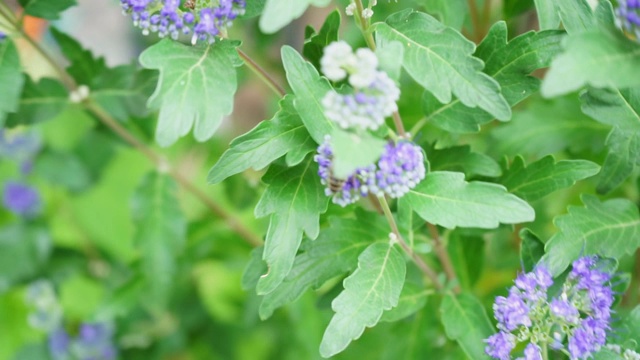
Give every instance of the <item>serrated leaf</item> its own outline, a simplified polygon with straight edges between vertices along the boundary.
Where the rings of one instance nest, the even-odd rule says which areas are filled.
[[[149,298],[156,304],[165,305],[169,297],[177,268],[176,258],[180,253],[185,242],[186,234],[186,221],[175,195],[177,187],[174,181],[166,175],[160,175],[156,173],[150,173],[143,178],[140,185],[135,192],[132,203],[132,214],[136,230],[134,237],[134,242],[141,255],[142,273],[146,281]]]
[[[330,43],[338,40],[338,34],[341,22],[340,12],[338,10],[334,10],[326,18],[324,23],[318,33],[310,26],[307,29],[311,35],[306,37],[303,48],[303,55],[308,60],[318,69],[320,68],[320,60],[323,55],[325,47]]]
[[[510,106],[514,106],[534,93],[538,91],[541,82],[538,78],[528,75],[535,70],[549,66],[553,57],[559,53],[561,49],[560,43],[565,33],[558,31],[528,32],[509,41],[506,23],[501,21],[493,25],[486,36],[478,47],[474,55],[485,62],[484,72],[500,83],[502,93]],[[478,132],[481,125],[492,120],[494,116],[478,108],[469,108],[456,99],[447,105],[442,104],[431,94],[425,93],[423,100],[423,108],[428,121],[445,130],[459,133]]]
[[[621,184],[630,176],[640,163],[640,130],[631,132],[625,131],[615,126],[607,139],[606,145],[610,148],[602,168],[602,173],[599,179],[597,190],[601,193],[606,193],[612,190]]]
[[[325,116],[324,109],[321,102],[325,95],[333,89],[325,78],[321,78],[316,69],[309,63],[304,60],[297,51],[288,46],[284,46],[281,51],[281,55],[286,74],[287,79],[295,95],[294,105],[307,129],[314,140],[318,143],[322,143],[326,135],[331,134],[334,127],[333,123]]]
[[[428,149],[427,153],[430,165],[430,169],[434,171],[444,170],[457,171],[462,171],[468,176],[480,175],[490,177],[497,177],[501,175],[502,171],[497,162],[489,156],[476,152],[472,152],[470,146],[466,145],[440,149]]]
[[[264,296],[259,311],[261,319],[265,319],[271,316],[274,310],[299,298],[308,288],[317,288],[330,279],[353,270],[357,267],[358,257],[366,247],[375,242],[388,242],[389,227],[386,222],[381,220],[380,216],[362,211],[356,211],[357,219],[346,219],[335,217],[330,218],[330,226],[322,231],[316,240],[309,242],[304,252],[297,256],[291,271],[280,285],[272,292]]]
[[[147,100],[152,93],[154,87],[157,82],[157,75],[154,71],[148,70],[137,70],[135,65],[126,65],[108,69],[100,74],[95,80],[90,93],[91,98],[118,120],[125,122],[129,120],[131,116],[140,117],[146,116],[148,112],[146,105]]]
[[[484,340],[493,334],[493,330],[490,322],[485,310],[480,302],[473,295],[466,293],[457,296],[449,294],[444,297],[440,308],[440,312],[447,337],[452,340],[456,340],[470,359],[491,359],[485,352],[485,344]]]
[[[546,264],[552,274],[557,275],[564,271],[574,260],[582,256],[594,254],[617,259],[626,254],[632,254],[640,245],[640,216],[637,206],[631,201],[624,199],[613,199],[602,202],[592,195],[583,195],[582,200],[585,207],[568,206],[568,214],[557,217],[553,222],[559,230],[546,244],[545,249],[546,253],[541,261]]]
[[[5,119],[8,113],[12,113],[18,111],[20,95],[24,84],[24,79],[21,73],[21,67],[19,55],[16,46],[11,40],[0,41],[0,79],[3,79],[0,83],[0,109],[0,127],[3,127]]]
[[[554,59],[541,87],[542,94],[546,97],[553,97],[577,90],[588,85],[599,88],[624,88],[640,86],[640,78],[637,74],[637,70],[640,66],[640,45],[628,39],[620,32],[607,29],[596,29],[568,36],[564,44],[565,52]]]
[[[46,78],[40,79],[38,83],[33,82],[26,74],[25,79],[24,86],[21,97],[19,101],[19,109],[14,113],[9,114],[7,118],[7,125],[14,126],[20,124],[29,125],[53,119],[67,107],[69,100],[68,92],[62,83],[54,79]]]
[[[54,1],[48,0],[19,0],[20,5],[23,7],[25,13],[32,16],[52,20],[59,19],[59,14],[68,8],[77,4],[76,0],[58,0]]]
[[[255,214],[258,218],[270,215],[270,222],[265,241],[263,258],[269,267],[267,273],[260,278],[257,287],[258,294],[266,294],[274,290],[285,278],[291,269],[304,232],[310,239],[315,239],[319,233],[319,215],[327,210],[329,198],[325,195],[323,186],[317,174],[317,164],[313,161],[313,157],[309,157],[306,161],[292,168],[285,168],[273,164],[262,179],[268,186],[256,207]]]
[[[139,61],[146,68],[160,70],[160,77],[156,89],[148,103],[148,108],[160,110],[156,132],[156,141],[162,146],[170,146],[180,137],[187,135],[193,126],[196,141],[206,141],[216,132],[224,117],[230,114],[233,108],[233,98],[237,88],[236,67],[241,65],[241,61],[236,51],[237,42],[223,41],[204,47],[184,45],[171,40],[165,39],[145,50],[140,56]]]
[[[330,357],[344,350],[352,340],[359,338],[367,327],[374,327],[381,318],[383,311],[391,309],[398,304],[406,273],[406,264],[402,255],[391,244],[378,243],[370,245],[358,258],[358,269],[350,276],[344,280],[344,290],[332,303],[332,308],[335,313],[324,334],[320,347],[320,354],[324,357]]]
[[[464,0],[420,0],[422,1],[415,1],[420,4],[424,4],[424,6],[429,13],[437,16],[442,23],[457,30],[461,30],[468,15],[469,11],[468,3]]]
[[[380,319],[380,322],[395,322],[403,319],[417,312],[425,306],[428,298],[432,292],[425,289],[423,284],[411,282],[406,281],[403,287],[397,305],[393,308],[391,310],[385,311]]]
[[[329,4],[331,0],[267,0],[266,4],[259,22],[260,30],[265,33],[269,34],[274,33],[281,29],[302,15],[310,5],[319,7],[323,7]]]
[[[495,80],[481,72],[484,63],[479,59],[472,56],[476,46],[453,29],[446,27],[429,15],[411,10],[406,10],[390,16],[385,23],[379,23],[375,25],[376,35],[387,41],[398,41],[404,45],[404,51],[403,66],[412,77],[435,96],[442,103],[450,103],[453,94],[460,99],[463,104],[469,107],[479,107],[501,120],[508,120],[511,116],[510,106],[500,92],[500,86]]]
[[[540,30],[557,29],[560,23],[560,19],[559,15],[556,10],[556,4],[557,0],[534,0],[538,16]]]
[[[541,241],[537,235],[533,233],[530,229],[525,228],[520,231],[519,235],[521,239],[520,254],[520,258],[524,272],[531,272],[535,267],[544,254],[544,248],[545,244]]]
[[[78,41],[53,27],[52,26],[51,32],[65,57],[69,60],[70,64],[67,68],[67,72],[76,81],[78,85],[86,85],[91,87],[95,78],[104,72],[107,68],[103,58],[94,58],[92,54],[89,50],[85,50]]]
[[[501,185],[482,182],[465,182],[463,173],[445,172],[430,172],[423,181],[405,196],[409,204],[425,221],[448,228],[463,227],[473,227],[490,229],[498,227],[500,223],[511,224],[533,221],[535,215],[534,211],[529,204],[508,192]]]
[[[222,156],[209,172],[208,183],[218,183],[231,176],[250,168],[257,170],[261,170],[280,157],[287,155],[287,164],[291,166],[296,165],[301,162],[308,153],[315,150],[316,145],[303,124],[294,107],[294,96],[288,94],[280,103],[280,109],[270,121],[263,121],[250,131],[232,141],[228,150]]]
[[[331,136],[331,146],[333,153],[333,175],[339,179],[346,179],[359,168],[366,167],[377,162],[384,151],[385,146],[387,142],[376,137],[368,133],[357,134],[344,131],[335,127]]]
[[[584,160],[562,160],[557,162],[553,156],[549,155],[526,166],[524,160],[520,155],[516,157],[500,181],[512,193],[528,201],[534,201],[563,188],[570,187],[578,181],[595,175],[599,172],[600,168],[597,164]]]

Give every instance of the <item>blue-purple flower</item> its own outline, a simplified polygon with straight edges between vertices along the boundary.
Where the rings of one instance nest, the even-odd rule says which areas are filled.
[[[6,35],[6,34],[1,31],[0,32],[0,41],[4,40],[7,36]]]
[[[619,27],[630,32],[631,33],[635,34],[637,40],[640,40],[640,0],[618,0],[619,6],[616,11],[618,17],[617,21]]]
[[[613,303],[613,292],[610,285],[611,273],[599,269],[599,259],[593,255],[576,260],[558,295],[552,297],[548,292],[554,281],[548,271],[541,265],[531,272],[518,276],[507,297],[497,296],[494,306],[494,312],[500,332],[487,339],[486,353],[496,359],[511,359],[511,353],[518,343],[527,343],[523,356],[517,359],[542,359],[541,349],[551,348],[557,350],[566,349],[573,359],[587,359],[606,344],[607,333],[610,329],[611,307]],[[512,344],[508,339],[515,339]]]
[[[39,193],[35,188],[20,182],[8,181],[5,185],[3,191],[3,203],[4,207],[18,216],[31,217],[37,214],[41,205],[41,199]]]
[[[70,342],[70,338],[68,333],[62,327],[58,327],[58,328],[51,332],[48,337],[48,344],[49,352],[51,356],[54,360],[63,359],[67,359],[68,357]]]

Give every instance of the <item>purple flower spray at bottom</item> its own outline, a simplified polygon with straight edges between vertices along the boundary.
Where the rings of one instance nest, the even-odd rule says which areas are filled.
[[[542,359],[542,351],[546,352],[549,347],[556,350],[568,351],[572,359],[587,359],[606,344],[607,333],[610,329],[611,307],[613,303],[613,291],[610,286],[611,274],[598,269],[598,258],[594,256],[580,258],[574,262],[572,270],[563,284],[561,294],[550,299],[548,291],[554,281],[546,268],[539,266],[532,272],[519,275],[509,293],[508,297],[497,297],[493,308],[500,332],[486,339],[486,353],[496,359],[505,360],[511,359],[511,353],[518,343],[526,343],[522,359],[527,360]]]

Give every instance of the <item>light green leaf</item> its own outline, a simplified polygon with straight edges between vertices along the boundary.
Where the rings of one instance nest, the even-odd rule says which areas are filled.
[[[485,62],[484,72],[500,83],[502,93],[510,106],[514,106],[534,93],[538,91],[541,82],[538,78],[528,75],[535,70],[548,66],[561,49],[560,43],[565,34],[560,31],[529,32],[515,38],[508,42],[508,35],[506,23],[501,21],[493,25],[487,35],[479,45],[474,55]],[[426,91],[423,100],[423,106],[427,121],[445,130],[460,133],[478,132],[481,125],[494,119],[494,116],[480,109],[467,107],[457,99],[448,104],[442,104],[431,94]]]
[[[274,33],[281,29],[288,24],[302,15],[310,5],[321,7],[327,6],[330,2],[330,0],[267,0],[266,4],[259,22],[260,30],[266,34]]]
[[[544,248],[545,244],[541,241],[537,235],[533,233],[530,229],[525,228],[520,231],[519,235],[522,240],[520,250],[520,258],[524,272],[531,272],[535,267],[544,254]]]
[[[468,3],[464,0],[416,0],[415,3],[424,4],[426,11],[436,16],[442,23],[459,31],[462,29],[465,21],[468,17],[469,11]]]
[[[424,220],[447,228],[464,227],[473,227],[490,229],[498,227],[500,223],[511,224],[533,221],[535,214],[533,209],[526,202],[507,192],[505,188],[497,184],[481,182],[465,182],[463,173],[445,172],[432,172],[427,174],[426,178],[405,196],[408,202],[412,207]]]
[[[463,104],[469,107],[479,107],[501,120],[508,120],[511,116],[510,106],[500,92],[500,85],[489,76],[481,72],[484,64],[481,60],[472,56],[476,46],[453,29],[446,27],[429,15],[408,10],[390,16],[385,23],[379,23],[375,25],[376,35],[387,41],[398,41],[404,45],[404,55],[403,66],[412,77],[435,96],[442,103],[450,103],[453,94],[460,99]]]
[[[380,69],[388,74],[389,77],[399,82],[401,74],[402,66],[404,55],[404,48],[400,42],[396,41],[386,42],[381,38],[377,38],[375,53],[378,59]]]
[[[258,294],[266,294],[274,290],[285,278],[291,269],[304,232],[310,239],[315,239],[319,233],[319,215],[326,211],[329,198],[325,195],[323,186],[317,174],[317,165],[310,156],[306,161],[292,168],[284,168],[273,164],[262,180],[269,185],[256,207],[255,212],[256,217],[271,216],[265,241],[263,258],[269,267],[267,273],[260,278],[257,288]]]
[[[464,172],[468,177],[476,175],[491,177],[497,177],[501,175],[502,171],[498,163],[489,156],[476,152],[472,152],[470,146],[466,145],[440,149],[428,149],[427,152],[431,170],[434,171],[444,170]]]
[[[320,68],[320,60],[323,55],[325,47],[332,42],[337,41],[341,22],[340,12],[336,9],[329,14],[320,30],[316,33],[313,27],[307,25],[305,40],[303,48],[303,54],[305,58],[313,64],[316,68]]]
[[[134,237],[134,242],[141,255],[142,273],[147,283],[149,298],[153,303],[162,306],[166,305],[174,282],[177,269],[177,259],[184,245],[186,236],[186,221],[176,198],[177,187],[174,181],[166,175],[160,175],[156,173],[150,173],[144,177],[133,198],[132,205],[132,214],[136,229]]]
[[[563,188],[570,187],[578,181],[595,175],[599,172],[600,168],[597,164],[584,160],[563,160],[556,162],[554,157],[549,155],[525,167],[524,160],[520,155],[516,157],[500,181],[512,193],[528,201],[534,201]]]
[[[613,351],[606,348],[601,348],[597,353],[593,354],[593,359],[596,360],[625,360],[625,358]]]
[[[210,171],[208,177],[208,183],[218,183],[231,176],[250,168],[257,170],[261,170],[283,155],[287,155],[287,163],[291,166],[296,165],[301,162],[308,153],[315,150],[316,145],[301,121],[294,107],[294,96],[288,95],[280,103],[280,109],[270,121],[263,121],[249,132],[233,140],[228,149]]]
[[[245,14],[242,16],[245,18],[249,18],[257,16],[261,14],[264,8],[266,1],[267,0],[254,0],[250,1],[246,2]]]
[[[295,95],[294,105],[307,129],[314,140],[318,143],[322,143],[326,135],[331,134],[334,126],[332,122],[326,118],[321,102],[324,97],[332,88],[326,79],[320,77],[316,69],[309,63],[304,60],[297,51],[288,46],[284,46],[281,51],[282,59],[288,81]]]
[[[331,136],[331,146],[333,153],[333,175],[339,179],[346,179],[359,168],[366,167],[376,162],[382,154],[387,142],[367,133],[358,134],[346,132],[335,127]]]
[[[601,202],[596,197],[589,195],[583,195],[582,200],[586,207],[569,206],[568,214],[557,217],[553,222],[559,230],[546,244],[545,249],[546,253],[541,261],[546,264],[552,274],[557,275],[563,272],[569,265],[573,261],[581,256],[594,254],[617,259],[626,254],[632,254],[640,245],[640,216],[637,206],[631,201],[624,199],[614,199]]]
[[[48,0],[19,0],[20,5],[24,8],[24,12],[29,15],[50,20],[54,20],[59,19],[59,14],[68,8],[77,4],[75,0],[58,0],[54,1]]]
[[[404,258],[394,247],[387,243],[377,243],[369,246],[360,256],[358,260],[358,269],[350,276],[344,280],[344,290],[332,303],[332,309],[336,312],[324,333],[320,348],[320,354],[324,357],[328,358],[344,350],[352,340],[359,338],[367,327],[374,327],[381,318],[383,311],[393,309],[398,303],[406,273],[406,266]]]
[[[230,114],[233,108],[233,98],[237,88],[237,83],[235,67],[239,66],[241,62],[236,50],[238,43],[229,41],[219,41],[214,44],[204,47],[185,45],[166,39],[144,50],[139,59],[143,67],[160,70],[160,78],[156,89],[148,103],[149,108],[160,111],[156,133],[156,140],[162,146],[170,146],[180,137],[185,136],[193,126],[196,140],[205,141],[215,133],[225,116]]]
[[[31,278],[37,275],[46,263],[51,252],[51,240],[47,232],[40,228],[36,227],[29,227],[24,224],[14,223],[0,229],[0,291],[4,292],[12,285]]]
[[[9,40],[0,41],[0,79],[3,79],[0,83],[0,109],[0,127],[3,127],[7,113],[12,113],[18,111],[20,96],[24,83],[24,79],[21,73],[21,67],[19,55],[15,44]]]
[[[328,280],[353,270],[357,267],[358,257],[366,247],[375,242],[388,242],[389,227],[386,222],[382,220],[380,216],[362,211],[356,211],[357,219],[347,219],[336,217],[330,217],[330,226],[322,231],[316,240],[308,242],[303,253],[297,256],[292,269],[283,282],[272,292],[264,296],[259,310],[261,319],[265,319],[271,316],[274,310],[299,298],[308,288],[318,288]]]
[[[405,282],[398,301],[398,305],[390,310],[384,312],[379,322],[396,322],[416,313],[423,308],[432,292],[425,289],[423,284],[411,282]]]
[[[85,50],[78,41],[53,27],[52,26],[51,32],[65,57],[69,60],[70,64],[67,68],[67,72],[74,78],[78,85],[85,85],[92,87],[94,79],[108,69],[103,58],[95,58],[89,50]]]
[[[33,124],[53,119],[68,106],[68,93],[65,87],[59,81],[48,78],[43,78],[37,83],[33,82],[26,74],[24,86],[19,104],[19,108],[17,112],[9,114],[7,118],[7,124],[11,125],[22,124]]]
[[[588,85],[599,88],[624,88],[640,86],[640,78],[637,74],[637,70],[640,66],[640,45],[630,40],[618,31],[599,29],[592,30],[572,35],[566,38],[564,45],[565,52],[554,59],[541,87],[542,94],[546,97],[553,97],[577,90]]]
[[[558,28],[560,23],[560,19],[559,15],[556,10],[556,6],[557,0],[534,0],[538,16],[539,24],[541,30],[556,29]]]
[[[456,296],[450,294],[445,296],[440,307],[440,311],[446,334],[449,339],[457,341],[469,358],[475,360],[491,358],[484,352],[485,344],[484,340],[493,334],[493,329],[485,310],[480,302],[473,295],[466,293]]]

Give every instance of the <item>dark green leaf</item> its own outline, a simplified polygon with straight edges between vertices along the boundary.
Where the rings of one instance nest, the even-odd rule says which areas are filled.
[[[0,127],[4,127],[4,124],[7,113],[12,113],[18,111],[20,95],[24,84],[24,79],[21,73],[21,68],[19,55],[16,47],[12,41],[8,40],[0,41],[0,80],[0,100]]]
[[[505,18],[512,18],[518,16],[534,7],[534,0],[505,0],[503,6],[503,13]]]
[[[525,167],[524,160],[520,155],[516,157],[500,181],[511,192],[528,201],[533,201],[541,198],[558,190],[572,186],[578,181],[595,175],[599,172],[600,168],[597,164],[584,160],[562,160],[557,162],[553,156],[549,155]]]
[[[29,15],[46,19],[51,20],[59,19],[59,14],[68,8],[77,4],[75,0],[54,0],[56,1],[48,0],[19,0],[20,5],[24,8],[24,12]]]
[[[79,191],[90,185],[91,179],[89,171],[81,161],[74,155],[66,153],[48,151],[39,155],[36,160],[33,173],[53,184],[62,186],[72,191]]]
[[[546,67],[550,64],[552,59],[561,49],[560,44],[564,34],[559,31],[529,32],[515,38],[508,42],[507,23],[499,22],[492,26],[489,32],[475,52],[475,56],[485,62],[484,72],[500,83],[502,93],[510,106],[514,106],[534,93],[538,91],[541,82],[538,78],[528,75],[535,70]],[[445,130],[459,133],[476,132],[480,129],[480,125],[493,120],[494,116],[480,109],[467,107],[457,99],[446,105],[442,104],[429,93],[425,93],[423,100],[423,107],[428,121]]]
[[[237,88],[236,67],[242,65],[236,50],[238,42],[220,41],[205,47],[185,45],[166,39],[144,50],[139,59],[143,67],[160,70],[160,78],[156,89],[148,103],[148,108],[160,110],[155,140],[162,146],[172,145],[179,137],[187,135],[193,126],[195,139],[203,142],[213,136],[225,116],[232,112],[234,96]]]
[[[311,64],[307,62],[292,48],[288,46],[284,46],[281,51],[282,59],[288,81],[296,96],[294,102],[295,107],[313,139],[318,143],[322,143],[326,135],[331,134],[334,126],[326,117],[321,102],[324,97],[332,88],[326,79],[320,77],[317,71]]]
[[[465,106],[472,107],[479,107],[501,120],[508,120],[511,116],[510,106],[500,92],[500,86],[495,80],[481,72],[483,65],[482,61],[472,56],[476,46],[452,28],[447,28],[431,16],[423,13],[408,10],[390,16],[385,23],[379,23],[375,25],[376,34],[386,41],[398,41],[403,44],[405,52],[403,66],[412,77],[435,96],[442,103],[449,103],[452,99],[452,95],[456,95]]]
[[[640,245],[640,217],[637,206],[631,201],[624,199],[614,199],[601,202],[596,197],[589,195],[583,195],[582,200],[586,207],[569,206],[568,214],[557,217],[553,222],[559,230],[546,244],[545,248],[546,254],[542,259],[554,276],[562,273],[569,265],[573,261],[581,256],[594,254],[617,259],[626,254],[632,254]]]
[[[459,282],[464,289],[469,289],[477,282],[481,275],[483,266],[485,261],[484,250],[485,245],[484,240],[480,237],[463,235],[457,232],[452,232],[448,240],[447,250],[449,254]]]
[[[294,107],[294,96],[288,95],[280,103],[280,109],[270,121],[263,121],[249,132],[233,140],[230,145],[230,149],[226,151],[210,171],[208,177],[208,183],[219,183],[228,177],[250,168],[257,170],[261,170],[277,159],[286,154],[287,164],[291,166],[296,165],[301,162],[308,153],[315,150],[316,145],[301,121]]]
[[[406,273],[406,265],[403,256],[391,245],[387,243],[376,243],[369,246],[358,258],[358,267],[353,274],[344,280],[344,290],[332,303],[332,309],[336,312],[324,333],[320,348],[320,352],[323,357],[330,357],[344,350],[352,340],[359,338],[367,327],[372,327],[377,324],[385,310],[390,310],[398,304]]]
[[[317,166],[312,157],[293,168],[285,168],[275,165],[271,167],[262,180],[269,185],[256,207],[255,212],[256,217],[262,217],[270,215],[270,222],[266,237],[263,258],[269,267],[267,273],[260,278],[257,289],[258,294],[266,294],[276,289],[291,270],[304,232],[310,239],[315,239],[319,233],[319,215],[327,210],[328,198],[324,192],[324,188],[317,175]]]
[[[41,229],[28,227],[23,224],[14,224],[0,229],[0,291],[4,292],[11,285],[17,282],[26,280],[30,277],[34,277],[46,262],[49,256],[51,249],[50,239],[47,233]]]
[[[469,358],[474,360],[485,359],[490,359],[484,350],[485,346],[484,340],[493,334],[493,330],[490,322],[485,310],[477,299],[471,294],[464,293],[458,296],[450,295],[446,295],[443,300],[440,309],[443,324],[448,338],[457,341]]]
[[[59,81],[48,78],[43,78],[37,83],[34,82],[25,74],[25,82],[20,101],[18,111],[9,115],[6,122],[11,126],[19,124],[33,124],[53,119],[66,108],[69,102],[69,96],[67,90]]]
[[[272,292],[264,296],[260,308],[260,317],[265,319],[271,316],[274,310],[299,298],[303,292],[310,288],[318,288],[328,280],[353,270],[357,267],[358,257],[366,247],[375,242],[383,242],[388,241],[389,228],[385,221],[375,214],[362,211],[356,211],[357,219],[346,219],[335,217],[330,218],[330,227],[322,231],[316,240],[308,242],[304,252],[296,257],[292,270],[281,284]]]
[[[177,265],[175,260],[182,250],[186,236],[186,222],[176,198],[176,185],[172,179],[167,176],[151,173],[144,177],[133,198],[132,207],[133,218],[137,228],[134,241],[141,254],[142,272],[146,280],[148,288],[148,297],[154,304],[165,305],[174,282]]]
[[[304,57],[308,60],[318,69],[320,68],[320,60],[323,55],[325,47],[332,42],[337,41],[341,21],[340,12],[335,10],[327,16],[323,25],[317,34],[312,27],[308,27],[311,35],[307,37],[304,43],[303,52]]]
[[[308,7],[312,5],[314,6],[323,7],[329,4],[331,0],[298,0],[294,1],[286,0],[266,0],[266,4],[259,23],[261,31],[265,33],[274,33],[281,29],[288,24],[302,15]]]
[[[470,146],[457,146],[455,147],[440,149],[429,149],[427,153],[430,165],[430,169],[434,171],[444,170],[455,171],[462,171],[469,177],[476,175],[491,177],[497,177],[501,175],[502,171],[498,163],[489,156],[476,152],[472,152]]]
[[[426,221],[448,228],[462,227],[493,228],[498,227],[500,223],[511,224],[532,221],[535,216],[534,210],[524,201],[513,195],[508,193],[505,188],[497,184],[481,182],[465,182],[463,173],[445,172],[430,172],[422,182],[405,196],[408,202],[417,213]]]
[[[83,48],[81,44],[71,37],[53,27],[51,27],[51,33],[60,47],[61,51],[70,63],[67,71],[74,79],[78,85],[84,85],[92,87],[94,79],[104,72],[107,68],[103,58],[94,58],[91,52]]]
[[[537,235],[533,233],[530,229],[525,228],[520,231],[519,235],[521,239],[520,256],[524,272],[531,272],[545,253],[544,248],[545,244],[539,239]]]

